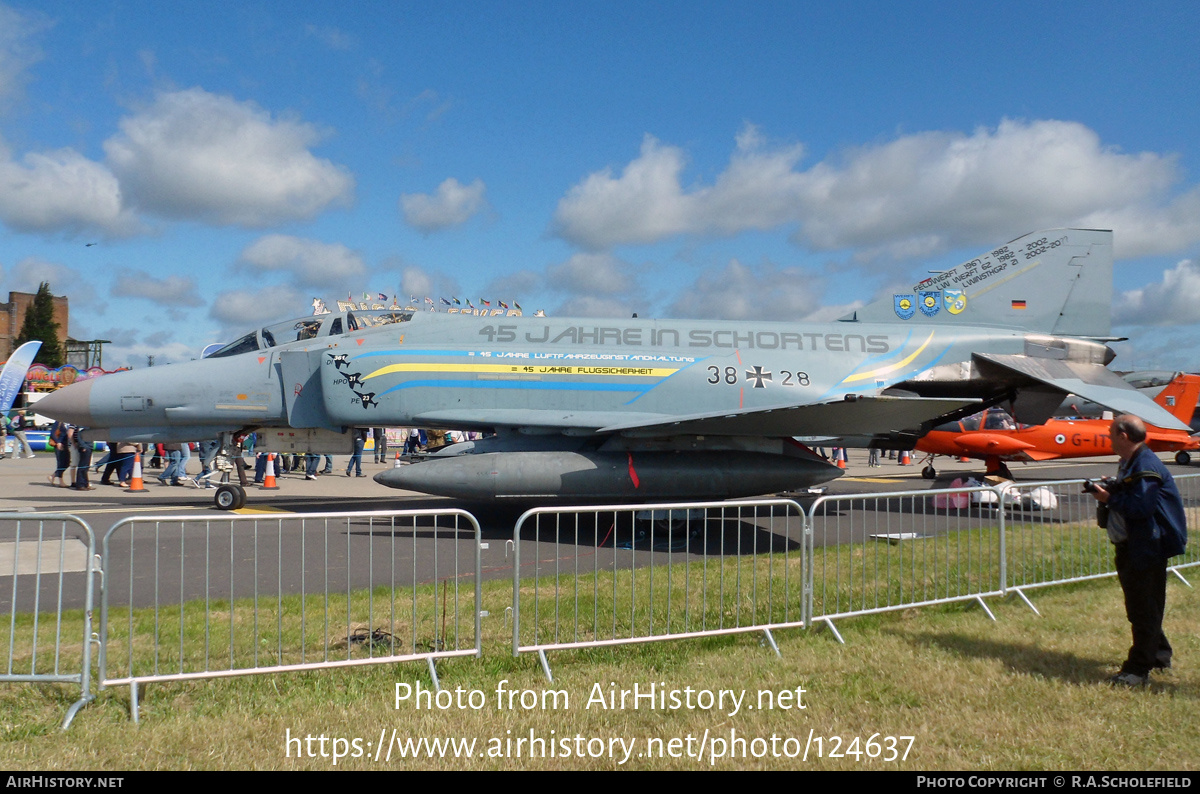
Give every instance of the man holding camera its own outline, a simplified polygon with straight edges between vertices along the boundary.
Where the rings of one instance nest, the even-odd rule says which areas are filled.
[[[1172,649],[1162,629],[1166,592],[1167,562],[1170,557],[1183,553],[1186,542],[1186,520],[1180,495],[1171,475],[1156,455],[1145,445],[1146,429],[1142,419],[1132,415],[1121,415],[1110,424],[1111,444],[1121,460],[1117,477],[1086,489],[1108,510],[1107,530],[1116,550],[1116,568],[1124,596],[1127,617],[1132,627],[1133,644],[1118,674],[1109,679],[1113,685],[1139,687],[1148,685],[1150,670],[1171,667]]]

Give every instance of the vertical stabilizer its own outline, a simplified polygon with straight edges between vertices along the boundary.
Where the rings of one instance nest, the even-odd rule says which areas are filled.
[[[1185,424],[1190,424],[1200,396],[1200,375],[1195,375],[1179,373],[1153,400]]]
[[[919,282],[910,290],[875,302],[841,319],[853,321],[1012,327],[1038,333],[1103,338],[1111,335],[1112,268],[1112,232],[1107,230],[1061,229],[1030,233],[960,265]]]

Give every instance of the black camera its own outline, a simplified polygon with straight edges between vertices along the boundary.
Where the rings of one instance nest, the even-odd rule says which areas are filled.
[[[1096,479],[1088,479],[1083,483],[1082,490],[1083,493],[1094,493],[1098,486],[1111,494],[1114,490],[1119,481],[1115,478],[1111,477],[1104,477]]]

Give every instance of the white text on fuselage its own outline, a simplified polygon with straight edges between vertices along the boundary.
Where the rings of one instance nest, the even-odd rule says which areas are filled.
[[[545,325],[522,335],[521,342],[540,344],[558,344],[709,348],[802,350],[824,350],[832,352],[887,353],[891,348],[886,334],[863,335],[859,334],[765,331],[750,331],[693,329],[685,332],[668,328],[627,328],[592,326],[568,326],[560,329]],[[518,325],[488,325],[477,332],[491,342],[518,342]]]

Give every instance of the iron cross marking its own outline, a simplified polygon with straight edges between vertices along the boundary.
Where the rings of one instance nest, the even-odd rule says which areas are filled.
[[[754,380],[754,388],[765,388],[764,381],[772,381],[772,374],[769,372],[764,372],[761,366],[755,365],[752,371],[748,370],[745,372],[747,380]]]

